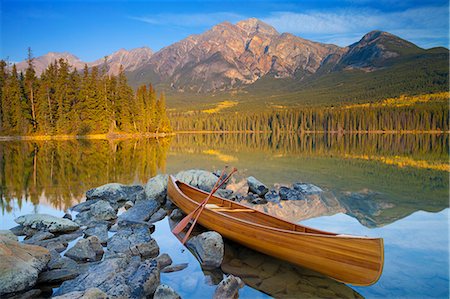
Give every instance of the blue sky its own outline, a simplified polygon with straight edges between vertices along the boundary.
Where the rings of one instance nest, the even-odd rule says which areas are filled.
[[[85,61],[92,61],[123,48],[129,49],[143,46],[147,46],[156,51],[190,35],[204,32],[214,25],[224,21],[234,22],[251,17],[256,17],[272,25],[280,32],[289,32],[301,37],[317,41],[345,46],[357,41],[366,33],[375,29],[387,31],[411,41],[424,48],[439,46],[448,47],[449,8],[448,0],[407,1],[383,0],[374,1],[364,0],[349,0],[261,1],[118,1],[65,1],[42,1],[0,0],[1,33],[0,56],[14,62],[22,60],[26,57],[27,48],[31,46],[36,57],[51,51],[60,52],[69,51]]]

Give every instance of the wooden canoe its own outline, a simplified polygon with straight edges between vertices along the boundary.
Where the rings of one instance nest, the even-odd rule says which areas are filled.
[[[219,232],[224,237],[239,243],[255,250],[322,273],[338,281],[355,285],[367,286],[375,283],[381,275],[384,261],[384,254],[383,239],[335,234],[311,228],[290,222],[250,208],[244,205],[213,195],[197,221],[206,228]],[[192,211],[207,197],[208,193],[181,182],[170,176],[168,182],[168,196],[172,201],[176,205],[187,214]]]

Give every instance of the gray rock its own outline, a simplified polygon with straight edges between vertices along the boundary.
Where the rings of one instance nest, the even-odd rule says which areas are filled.
[[[14,227],[10,229],[9,229],[14,235],[19,236],[24,236],[27,234],[24,231],[25,226],[19,225]]]
[[[91,266],[87,272],[80,275],[74,279],[69,281],[65,281],[55,293],[56,296],[78,291],[84,291],[93,288],[99,288],[111,298],[144,298],[152,296],[160,282],[158,266],[156,260],[151,259],[141,262],[138,257],[132,258],[123,257],[119,258],[107,259],[96,265]]]
[[[8,299],[30,299],[41,298],[40,296],[42,292],[40,289],[33,289],[24,293],[20,293],[11,297],[8,297]]]
[[[164,209],[160,208],[157,212],[152,215],[148,221],[149,223],[153,223],[163,219],[167,214],[167,213]]]
[[[309,195],[321,193],[323,192],[323,190],[317,186],[307,183],[294,183],[293,186],[294,189],[299,191],[304,194]]]
[[[95,236],[99,239],[100,243],[104,245],[105,244],[107,243],[109,237],[108,234],[108,226],[105,224],[100,224],[96,226],[94,226],[89,228],[84,232],[87,237],[91,236]]]
[[[70,210],[77,212],[82,212],[90,210],[91,206],[98,202],[100,200],[89,200],[80,203],[76,205],[71,207]]]
[[[166,175],[160,174],[156,176],[148,180],[148,181],[144,188],[147,199],[153,199],[157,201],[162,204],[164,203],[167,193],[168,175]]]
[[[248,201],[249,203],[256,204],[263,204],[267,203],[267,200],[264,198],[262,198],[253,193],[249,193],[244,199]]]
[[[195,169],[191,169],[193,170],[181,171],[175,175],[177,179],[185,183],[203,190],[209,192],[211,191],[213,187],[216,183],[218,179],[213,173],[208,171]]]
[[[0,298],[9,293],[18,292],[32,288],[37,282],[38,275],[46,266],[50,259],[50,252],[46,249],[38,246],[23,244],[4,236],[0,236]]]
[[[70,258],[66,257],[61,257],[61,255],[55,250],[50,250],[51,258],[47,266],[48,270],[60,269],[64,269],[62,268],[69,269],[75,269],[79,267],[79,264]]]
[[[166,197],[166,201],[164,205],[164,208],[167,210],[171,210],[176,207],[170,199]]]
[[[18,239],[16,235],[10,230],[0,230],[0,237],[3,237],[8,238],[14,241],[18,241]]]
[[[122,254],[133,256],[139,256],[143,258],[152,258],[158,256],[159,252],[159,247],[156,241],[151,236],[151,232],[149,227],[145,225],[133,225],[135,226],[120,227],[117,233],[108,240],[107,251],[108,249],[107,256],[112,257]]]
[[[239,289],[243,287],[244,285],[243,281],[238,277],[234,276],[230,274],[230,275],[225,278],[221,281],[217,287],[213,296],[214,299],[221,299],[238,298],[239,296],[238,291],[239,293]]]
[[[48,231],[52,233],[60,233],[73,231],[79,228],[78,224],[70,220],[49,215],[45,214],[30,214],[22,216],[15,219],[15,222],[26,227],[30,227],[30,228],[38,230],[43,230]]]
[[[281,200],[300,200],[304,199],[304,195],[299,191],[295,189],[291,189],[287,187],[280,187],[279,193]]]
[[[158,286],[154,294],[153,299],[181,299],[180,295],[173,290],[170,286],[163,284],[162,284]]]
[[[91,206],[90,210],[91,214],[95,219],[100,220],[105,220],[107,221],[116,219],[117,217],[115,209],[109,204],[109,202],[102,200],[100,200]]]
[[[93,200],[98,199],[107,201],[111,203],[116,203],[122,201],[126,201],[130,200],[134,202],[139,196],[139,193],[143,193],[143,187],[139,185],[133,185],[129,186],[117,183],[112,183],[104,185],[99,187],[91,189],[86,192],[86,196],[87,200]]]
[[[188,263],[180,263],[182,264],[170,265],[163,268],[162,267],[160,272],[164,273],[168,273],[180,271],[184,269],[188,266]]]
[[[85,262],[97,261],[101,260],[104,252],[99,239],[95,236],[91,236],[85,239],[81,239],[71,248],[65,253],[65,257],[66,256],[76,261]]]
[[[108,295],[104,292],[101,290],[97,288],[90,288],[84,291],[76,291],[65,294],[60,296],[53,297],[51,298],[62,299],[108,299]]]
[[[55,235],[47,231],[40,231],[38,232],[28,239],[24,239],[23,243],[28,244],[35,244],[39,242],[40,241],[47,240],[55,237]]]
[[[154,200],[144,200],[146,201],[141,201],[137,202],[134,206],[119,216],[119,223],[122,221],[148,221],[153,214],[158,211],[158,210],[160,206],[158,202]]]
[[[201,264],[202,268],[207,269],[212,269],[220,267],[223,259],[224,249],[224,245],[222,237],[219,233],[212,231],[208,231],[196,236],[191,238],[187,243],[188,246],[194,250]]]
[[[126,202],[125,203],[123,207],[127,210],[135,205],[134,204],[132,201],[128,201]]]
[[[280,199],[280,195],[276,191],[272,189],[264,195],[264,199],[269,202],[279,202],[281,198]]]
[[[249,187],[249,192],[251,192],[257,194],[258,196],[263,197],[268,191],[268,189],[266,185],[265,185],[254,177],[252,176],[251,176],[247,178],[247,182]]]
[[[164,254],[159,255],[156,259],[159,265],[159,268],[162,269],[172,264],[172,260],[170,256],[166,253],[162,253]]]
[[[69,242],[83,235],[83,232],[80,230],[78,230],[67,234],[63,234],[53,238],[34,242],[33,244],[36,245],[44,247],[50,250],[55,249],[59,252],[63,251],[67,247],[68,243]]]
[[[171,213],[169,217],[173,220],[177,220],[181,219],[186,215],[179,209],[174,209]]]
[[[214,195],[216,195],[223,198],[230,199],[232,197],[233,193],[233,191],[228,189],[220,189],[216,191]]]
[[[74,268],[64,268],[62,269],[56,269],[43,272],[39,275],[38,279],[38,283],[42,283],[53,284],[60,283],[67,280],[72,279],[73,279],[79,275],[80,275],[80,271],[78,269]]]
[[[68,220],[73,220],[72,215],[69,213],[65,213],[63,217],[61,218],[70,219]]]

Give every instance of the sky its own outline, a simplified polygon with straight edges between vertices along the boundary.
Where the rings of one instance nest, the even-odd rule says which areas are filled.
[[[120,0],[84,1],[42,1],[0,0],[0,58],[15,62],[25,59],[28,47],[32,48],[35,57],[51,52],[71,52],[85,62],[95,61],[122,48],[129,49],[146,46],[156,51],[190,35],[202,33],[218,23],[225,21],[235,23],[240,20],[255,17],[273,26],[280,32],[288,32],[310,40],[346,46],[358,41],[363,35],[372,30],[381,30],[390,32],[425,48],[440,46],[449,47],[449,0],[379,0],[375,1],[363,0],[328,0],[278,1],[274,0],[260,1],[229,1],[225,0],[203,1],[124,1]]]

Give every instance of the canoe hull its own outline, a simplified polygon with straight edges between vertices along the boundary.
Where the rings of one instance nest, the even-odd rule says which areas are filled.
[[[285,260],[294,264],[308,268],[324,274],[339,281],[356,285],[369,285],[375,283],[381,275],[383,264],[383,240],[379,238],[370,238],[347,236],[341,236],[330,233],[302,233],[295,230],[300,226],[292,222],[293,231],[276,227],[265,226],[240,219],[236,216],[207,209],[204,209],[198,220],[200,224],[207,228],[218,232],[224,237],[260,252]],[[207,195],[207,193],[192,187],[189,191],[189,196],[182,192],[174,178],[170,176],[168,186],[168,196],[177,206],[187,214],[194,210]],[[220,201],[227,204],[244,208],[245,206],[214,196],[211,200]],[[274,224],[281,220],[274,217]]]

